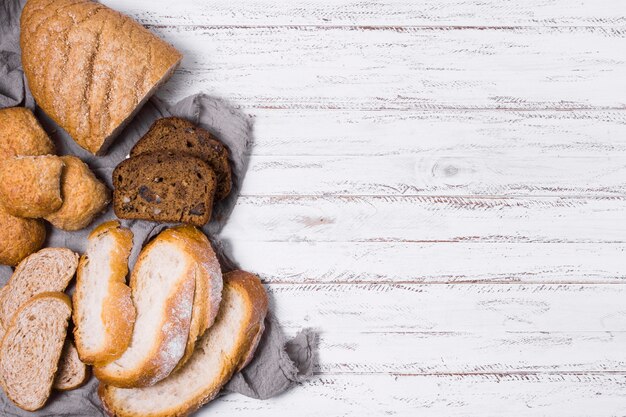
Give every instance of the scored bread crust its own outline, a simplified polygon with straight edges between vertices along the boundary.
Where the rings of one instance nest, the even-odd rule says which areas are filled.
[[[257,276],[243,271],[234,271],[224,275],[225,302],[232,290],[244,298],[246,307],[245,316],[237,334],[232,335],[236,340],[232,351],[219,351],[219,348],[207,351],[207,342],[211,339],[212,333],[220,323],[224,313],[220,312],[215,324],[203,337],[199,343],[198,355],[219,355],[221,368],[215,380],[200,389],[193,392],[186,386],[177,384],[177,378],[194,377],[184,374],[190,370],[195,357],[184,367],[153,387],[124,390],[101,383],[98,389],[98,393],[107,414],[112,417],[181,417],[189,415],[217,396],[223,386],[237,370],[241,369],[250,359],[257,345],[264,328],[264,321],[268,307],[268,297],[262,284]],[[147,395],[149,401],[154,393],[153,403],[163,402],[163,406],[159,409],[142,410],[140,405],[133,403],[133,399]],[[165,398],[166,393],[176,389],[175,398]],[[202,372],[202,363],[197,367]],[[126,399],[119,398],[121,393]],[[224,301],[222,308],[226,308]]]
[[[214,322],[218,312],[223,290],[223,279],[219,262],[207,237],[198,228],[187,225],[182,225],[168,229],[161,234],[164,238],[179,240],[196,263],[195,275],[196,285],[190,330],[184,356],[180,360],[176,368],[177,369],[184,365],[193,353],[196,342]]]
[[[163,41],[131,18],[96,2],[85,0],[29,0],[23,9],[20,22],[20,42],[23,68],[31,91],[38,105],[82,147],[95,154],[102,154],[122,128],[140,108],[159,85],[166,81],[180,63],[182,56],[174,47]]]
[[[191,328],[196,287],[197,263],[187,244],[184,240],[170,233],[163,232],[146,245],[140,254],[131,274],[130,282],[138,318],[142,313],[137,307],[136,292],[141,290],[138,286],[138,274],[143,264],[149,257],[151,251],[161,243],[173,243],[178,249],[184,253],[188,260],[177,284],[170,293],[163,306],[162,313],[164,323],[159,328],[159,333],[154,335],[151,350],[134,367],[129,369],[123,368],[113,361],[105,365],[96,364],[93,371],[95,376],[105,383],[124,388],[141,387],[153,385],[168,376],[175,368],[184,355]],[[137,321],[129,349],[117,360],[123,359],[125,354],[131,351],[138,328]]]
[[[126,284],[126,277],[128,273],[128,260],[133,244],[133,234],[129,229],[121,227],[119,221],[109,221],[98,226],[90,233],[88,240],[91,244],[106,235],[111,236],[115,241],[113,251],[104,255],[108,256],[110,272],[108,279],[107,293],[102,300],[101,313],[100,318],[104,332],[103,342],[98,348],[89,346],[83,339],[86,333],[95,330],[87,327],[85,319],[86,310],[97,307],[89,304],[88,291],[98,291],[98,288],[93,288],[94,282],[90,282],[86,269],[90,261],[90,256],[103,255],[96,253],[92,254],[89,247],[87,251],[81,258],[78,266],[76,288],[73,298],[74,307],[73,318],[75,324],[74,336],[81,361],[90,364],[105,364],[121,356],[130,343],[136,316],[136,312],[131,297],[131,289]]]
[[[60,391],[66,391],[78,388],[88,381],[89,377],[89,371],[87,366],[79,358],[77,349],[72,341],[68,338],[65,342],[53,384],[53,388]]]
[[[21,408],[28,411],[34,411],[42,407],[45,403],[50,394],[59,362],[67,332],[66,332],[71,314],[72,307],[70,299],[67,295],[61,292],[44,292],[36,295],[18,309],[14,315],[0,343],[0,383],[6,394],[9,399]],[[44,387],[46,391],[45,398],[39,398],[26,404],[22,397],[30,394],[17,392],[21,388],[12,383],[12,375],[8,374],[7,365],[9,362],[14,366],[16,361],[24,358],[21,354],[17,359],[9,355],[10,340],[16,331],[20,334],[19,329],[14,329],[18,324],[20,316],[33,306],[46,300],[53,300],[62,302],[67,308],[66,314],[62,324],[63,328],[62,340],[56,345],[47,344],[45,349],[55,349],[50,358],[54,361],[49,364],[50,375],[44,375],[45,381],[39,381]],[[25,363],[25,372],[32,370],[40,370],[42,363]],[[46,315],[46,321],[54,319],[51,315]],[[24,345],[23,349],[30,348]]]
[[[55,154],[55,146],[37,120],[30,109],[23,107],[13,107],[11,108],[0,109],[0,161],[17,156],[40,155]]]
[[[8,290],[4,291],[0,294],[0,322],[4,324],[9,323],[11,318],[19,307],[36,295],[43,292],[61,292],[65,290],[75,273],[78,263],[78,254],[66,248],[45,248],[30,255],[20,262],[7,283]],[[48,259],[52,259],[60,269],[54,274],[48,269],[41,271],[41,263]]]

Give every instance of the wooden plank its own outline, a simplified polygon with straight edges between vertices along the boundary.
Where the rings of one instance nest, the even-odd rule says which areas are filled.
[[[455,375],[436,376],[380,375],[323,375],[294,389],[287,394],[267,401],[254,400],[238,395],[228,395],[202,409],[198,416],[246,414],[264,417],[271,417],[296,413],[304,417],[317,417],[321,415],[344,416],[374,416],[389,415],[413,417],[417,415],[439,417],[443,416],[476,417],[511,415],[518,417],[553,416],[584,417],[592,416],[597,417],[621,416],[626,405],[626,375],[621,374],[587,374]]]
[[[309,327],[327,332],[455,332],[497,334],[503,332],[539,332],[626,331],[626,310],[624,306],[626,288],[625,284],[443,284],[439,285],[425,284],[268,284],[273,310],[283,326],[292,330]]]
[[[155,7],[154,0],[135,0],[131,2],[120,0],[104,0],[105,4],[128,13],[145,24],[156,25],[371,25],[379,26],[448,25],[478,26],[529,25],[590,25],[595,26],[622,25],[626,23],[625,14],[620,2],[605,0],[574,2],[563,0],[529,0],[522,3],[493,0],[474,1],[458,0],[394,0],[372,1],[338,0],[260,0],[241,2],[228,0],[189,1],[168,3],[166,7]]]
[[[624,108],[626,102],[621,91],[626,90],[626,65],[623,48],[626,30],[594,27],[520,28],[424,28],[282,27],[167,27],[155,28],[156,33],[171,42],[186,55],[176,75],[158,93],[166,99],[173,101],[194,93],[205,92],[229,99],[246,108],[287,108],[378,110],[434,110],[463,108],[482,109],[555,109]]]
[[[237,239],[227,243],[229,252],[242,268],[257,273],[268,283],[442,283],[469,283],[488,282],[515,283],[617,283],[626,282],[626,267],[621,260],[626,252],[626,244],[571,243],[567,244],[505,242],[499,243],[464,242],[447,242],[431,243],[409,242],[266,242],[248,241],[243,235]]]
[[[626,243],[626,224],[623,220],[626,209],[626,198],[567,198],[563,197],[527,198],[490,198],[431,196],[426,197],[338,196],[280,196],[274,197],[248,196],[238,198],[237,205],[221,236],[233,242],[240,240],[257,241],[321,241],[336,242],[359,241],[410,242],[544,242],[556,243],[573,242],[603,242]]]

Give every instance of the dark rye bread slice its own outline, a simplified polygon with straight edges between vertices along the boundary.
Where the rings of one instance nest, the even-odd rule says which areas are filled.
[[[114,212],[121,219],[138,219],[162,222],[178,222],[201,226],[210,221],[217,180],[215,174],[206,162],[196,157],[181,154],[173,155],[158,152],[142,154],[125,160],[118,165],[113,173],[114,195]]]
[[[187,120],[175,117],[157,119],[146,134],[135,144],[130,153],[131,157],[150,152],[163,151],[173,153],[186,153],[204,160],[216,173],[218,184],[216,192],[216,199],[221,200],[229,194],[231,189],[231,169],[229,163],[229,152],[225,145],[214,137],[207,131]]]

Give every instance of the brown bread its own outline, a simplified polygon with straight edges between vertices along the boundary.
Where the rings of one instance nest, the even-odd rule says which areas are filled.
[[[56,153],[54,145],[33,114],[29,109],[22,107],[13,107],[0,110],[0,161],[17,156],[30,156],[52,154]]]

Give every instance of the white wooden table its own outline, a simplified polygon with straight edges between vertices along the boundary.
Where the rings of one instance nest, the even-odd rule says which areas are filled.
[[[255,145],[243,192],[224,235],[242,267],[261,274],[271,294],[273,307],[290,334],[303,327],[314,327],[320,334],[319,362],[314,379],[276,399],[262,402],[231,394],[203,410],[200,415],[305,416],[609,416],[626,414],[626,2],[622,0],[262,0],[235,2],[228,0],[104,0],[106,4],[130,14],[185,52],[182,67],[158,94],[169,102],[202,91],[229,99],[255,118]]]

